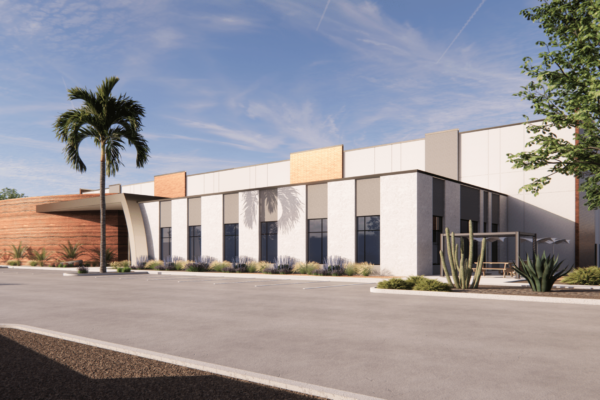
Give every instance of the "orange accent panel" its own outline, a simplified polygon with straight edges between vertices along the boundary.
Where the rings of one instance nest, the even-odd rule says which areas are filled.
[[[331,180],[339,179],[343,178],[343,145],[301,152],[290,154],[290,183],[295,184]]]
[[[154,195],[156,196],[170,198],[178,198],[186,196],[186,172],[179,172],[171,174],[156,176],[154,178]]]
[[[51,213],[36,213],[36,205],[95,197],[99,194],[84,194],[82,195],[69,195],[38,197],[4,200],[0,200],[0,253],[10,250],[12,244],[17,245],[21,242],[30,248],[37,250],[43,247],[50,253],[55,253],[61,250],[60,245],[65,244],[70,240],[72,244],[79,243],[88,251],[100,245],[100,211],[86,211]],[[118,260],[126,260],[128,256],[128,236],[125,218],[122,211],[106,211],[106,221],[107,247],[116,252]],[[91,255],[85,254],[79,258],[86,261],[93,259]],[[23,264],[31,258],[31,255],[22,260]]]

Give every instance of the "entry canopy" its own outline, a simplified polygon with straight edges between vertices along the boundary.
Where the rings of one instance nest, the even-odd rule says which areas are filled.
[[[131,261],[135,262],[139,257],[148,255],[148,249],[144,222],[140,207],[138,203],[140,202],[165,199],[161,197],[132,194],[107,194],[105,198],[106,211],[122,210],[125,217],[128,233]],[[81,199],[36,205],[36,212],[41,213],[56,213],[86,211],[100,211],[100,196],[95,196]]]
[[[547,237],[543,237],[545,238],[541,238],[537,239],[537,243],[552,244],[560,244],[565,243],[569,244],[571,240],[567,239],[562,239]],[[532,242],[532,238],[528,237],[521,237],[520,239],[525,241]]]

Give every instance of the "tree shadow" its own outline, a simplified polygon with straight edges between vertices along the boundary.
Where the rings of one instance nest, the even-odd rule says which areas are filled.
[[[297,189],[293,187],[284,187],[277,190],[277,205],[282,208],[278,211],[279,216],[278,221],[278,230],[283,233],[290,232],[299,220],[304,204],[304,200]]]
[[[242,193],[242,200],[243,218],[243,222],[246,227],[250,229],[254,228],[255,224],[258,224],[258,219],[257,217],[259,205],[259,196],[257,196],[255,191],[247,191]]]

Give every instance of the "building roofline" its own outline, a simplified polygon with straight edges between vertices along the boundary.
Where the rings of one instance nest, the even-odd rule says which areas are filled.
[[[506,194],[460,181],[417,169],[412,170],[401,171],[352,177],[328,180],[303,183],[291,184],[272,186],[260,187],[230,191],[219,192],[204,194],[181,197],[156,200],[141,201],[138,203],[142,203],[158,201],[167,201],[190,198],[195,198],[207,196],[231,194],[256,190],[269,190],[288,187],[304,185],[313,185],[350,180],[357,180],[375,178],[384,176],[408,174],[411,173],[420,173],[431,176],[435,178],[457,183],[461,185],[503,196],[508,197]]]
[[[521,122],[517,123],[503,125],[497,126],[478,129],[467,131],[461,132],[459,131],[460,134],[467,133],[471,133],[481,131],[506,127],[512,126],[529,124],[544,121],[544,119],[537,119],[539,120],[534,120]]]

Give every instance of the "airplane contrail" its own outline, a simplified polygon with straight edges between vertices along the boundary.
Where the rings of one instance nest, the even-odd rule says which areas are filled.
[[[473,18],[485,2],[487,0],[482,0],[482,1],[467,21],[447,48],[442,55],[435,64],[438,64],[450,48]]]
[[[328,0],[326,4],[325,8],[321,17],[318,25],[316,29],[316,31],[318,31],[325,14],[327,10],[331,0]]]

